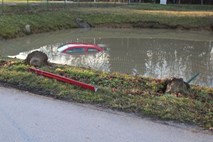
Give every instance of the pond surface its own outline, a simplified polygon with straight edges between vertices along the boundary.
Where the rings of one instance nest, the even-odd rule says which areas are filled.
[[[195,31],[183,31],[167,30],[145,29],[95,29],[91,30],[70,30],[33,35],[10,40],[0,40],[0,51],[3,56],[15,56],[18,58],[23,59],[33,50],[40,50],[46,53],[49,57],[49,61],[62,64],[66,64],[74,66],[82,66],[109,72],[118,72],[132,74],[137,74],[145,76],[159,78],[176,77],[180,77],[187,81],[196,74],[200,73],[196,79],[192,81],[192,84],[197,84],[199,85],[213,87],[213,32]],[[81,42],[94,43],[103,45],[109,50],[105,52],[101,52],[96,54],[91,55],[73,56],[60,54],[55,51],[57,47],[62,44],[70,41],[77,42]]]

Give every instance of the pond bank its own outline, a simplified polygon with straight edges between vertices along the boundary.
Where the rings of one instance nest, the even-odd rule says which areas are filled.
[[[0,65],[0,83],[6,85],[38,94],[52,97],[58,99],[76,102],[93,104],[104,108],[108,108],[121,111],[135,113],[141,117],[148,116],[154,118],[165,120],[170,120],[187,123],[194,124],[210,130],[212,130],[212,125],[213,115],[212,117],[213,107],[212,101],[213,99],[213,89],[196,86],[191,86],[191,94],[177,93],[164,93],[165,84],[165,80],[146,78],[139,76],[133,76],[125,74],[113,73],[108,73],[82,68],[66,66],[54,65],[51,67],[43,67],[40,69],[47,71],[97,86],[99,88],[97,92],[88,91],[83,89],[35,74],[29,71],[29,66],[22,63],[22,62],[15,60],[1,60]]]
[[[179,12],[171,11],[155,11],[143,10],[131,8],[113,8],[82,8],[65,10],[59,11],[31,13],[5,15],[1,16],[0,29],[0,38],[6,39],[18,37],[30,34],[66,29],[79,28],[75,21],[76,18],[80,18],[86,21],[93,27],[102,27],[125,28],[150,28],[167,29],[190,30],[204,30],[213,31],[213,11],[195,11],[190,12],[178,11]]]
[[[211,25],[207,26],[201,26],[195,27],[191,26],[177,25],[172,25],[162,24],[158,22],[146,21],[148,22],[144,21],[140,21],[133,23],[117,24],[103,24],[95,26],[95,27],[100,28],[136,28],[141,29],[139,28],[154,29],[167,29],[182,30],[199,31],[213,31],[213,27]]]

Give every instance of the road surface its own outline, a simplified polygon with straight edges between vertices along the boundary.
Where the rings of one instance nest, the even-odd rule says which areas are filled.
[[[195,132],[193,127],[188,127],[180,125],[166,125],[162,123],[156,122],[129,114],[105,110],[88,105],[84,105],[61,101],[45,97],[35,95],[17,90],[0,87],[0,142],[157,142],[209,142],[213,140],[213,135],[199,131]]]

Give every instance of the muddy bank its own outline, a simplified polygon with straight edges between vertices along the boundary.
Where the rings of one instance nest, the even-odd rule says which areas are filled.
[[[150,21],[151,22],[147,21],[149,22],[138,21],[140,22],[125,23],[119,24],[102,24],[94,26],[96,28],[134,28],[141,29],[139,28],[144,29],[142,28],[147,29],[168,29],[181,30],[198,31],[213,31],[213,23],[212,25],[204,26],[200,26],[196,27],[192,26],[174,25],[176,26],[172,25],[162,24],[158,22],[154,22]]]
[[[105,24],[91,25],[91,28],[125,28],[129,29],[127,28],[148,29],[167,29],[192,31],[213,31],[213,25],[203,26],[196,27],[192,26],[193,27],[188,26],[178,25],[173,26],[173,25],[162,24],[157,22],[145,22],[139,21],[141,22],[129,23],[114,24],[114,23],[109,24]],[[65,27],[62,27],[52,28],[44,29],[46,28],[41,29],[37,28],[34,29],[32,28],[30,33],[22,32],[22,31],[12,35],[6,35],[2,37],[0,37],[0,39],[9,39],[21,37],[34,34],[41,33],[53,32],[54,31],[73,29],[73,28],[75,29],[79,27],[69,25]]]

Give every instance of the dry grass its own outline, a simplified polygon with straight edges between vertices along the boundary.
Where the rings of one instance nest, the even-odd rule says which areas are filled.
[[[213,12],[209,11],[170,11],[154,10],[133,10],[132,12],[139,14],[147,13],[150,14],[161,14],[175,16],[191,16],[202,17],[209,16],[213,16]]]
[[[102,8],[101,10],[98,8],[79,8],[80,11],[83,11],[88,12],[88,11],[92,12],[107,13],[111,13],[113,12],[115,14],[124,13],[122,12],[129,14],[129,13],[134,14],[153,14],[160,15],[164,14],[162,15],[179,16],[193,16],[200,17],[213,16],[213,11],[180,11],[164,10],[138,10],[137,8],[137,10],[122,8]]]

